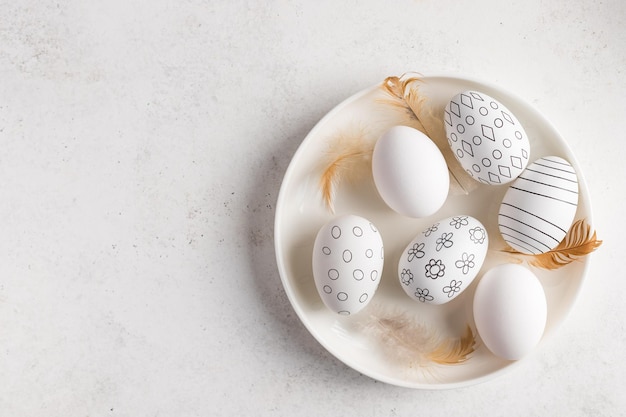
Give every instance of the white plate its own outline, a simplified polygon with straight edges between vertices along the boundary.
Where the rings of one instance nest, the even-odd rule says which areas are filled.
[[[401,120],[402,114],[378,101],[385,96],[377,85],[350,97],[326,115],[306,137],[295,154],[286,172],[277,202],[275,224],[275,247],[279,272],[287,295],[300,319],[313,336],[333,355],[350,367],[377,380],[400,386],[427,389],[455,388],[482,382],[511,369],[515,364],[528,360],[540,350],[541,343],[533,353],[520,361],[512,362],[497,358],[487,350],[478,337],[476,350],[465,363],[449,366],[413,367],[399,361],[377,340],[363,330],[358,321],[381,308],[407,313],[444,334],[460,335],[466,323],[475,329],[472,314],[472,300],[475,287],[483,272],[496,264],[511,260],[498,251],[506,246],[498,233],[497,216],[499,204],[507,187],[482,185],[468,195],[450,195],[442,208],[435,215],[422,219],[411,219],[395,214],[382,202],[370,180],[357,185],[341,184],[337,193],[335,215],[323,205],[319,185],[321,167],[329,141],[340,132],[361,127],[370,135],[377,135]],[[490,238],[490,249],[482,269],[470,287],[452,302],[438,306],[423,305],[412,300],[402,291],[397,276],[397,264],[401,251],[423,229],[440,219],[457,214],[470,214],[486,225]],[[319,228],[333,217],[349,213],[364,216],[378,226],[385,244],[385,265],[380,285],[370,304],[356,316],[344,317],[334,314],[323,305],[314,284],[311,262],[314,239]],[[470,79],[447,76],[425,76],[420,91],[434,107],[441,108],[457,93],[470,89],[481,91],[500,101],[512,111],[524,126],[531,143],[530,161],[549,155],[562,156],[573,165],[579,176],[580,197],[576,219],[585,218],[592,223],[588,191],[578,163],[566,143],[551,124],[534,108],[516,96],[495,86]],[[588,268],[588,256],[554,272],[531,268],[543,284],[548,302],[548,318],[542,342],[552,335],[571,309]]]

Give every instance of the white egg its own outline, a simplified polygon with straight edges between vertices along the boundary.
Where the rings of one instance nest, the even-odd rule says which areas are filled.
[[[388,130],[377,142],[374,149],[372,159],[372,169],[374,181],[379,194],[388,206],[395,211],[405,216],[417,218],[424,217],[434,214],[443,204],[447,198],[449,187],[449,175],[444,157],[432,140],[418,130],[405,126],[395,126]]]
[[[356,314],[370,302],[379,284],[382,273],[384,258],[384,249],[381,236],[376,227],[367,219],[354,215],[344,215],[328,222],[319,231],[316,237],[312,257],[313,275],[317,290],[324,304],[332,311],[344,315]]]
[[[504,264],[495,267],[486,272],[477,285],[473,303],[474,319],[478,333],[486,346],[493,354],[508,360],[517,360],[528,354],[539,342],[544,332],[547,316],[547,306],[545,294],[542,285],[533,273],[525,267],[515,264]]]
[[[565,160],[555,155],[541,158],[530,164],[508,189],[500,206],[498,219],[500,232],[505,241],[513,248],[523,253],[532,254],[544,253],[556,247],[564,238],[573,221],[578,206],[578,183],[575,169]]]
[[[485,259],[488,247],[488,238],[486,230],[479,220],[469,216],[461,215],[441,220],[420,233],[416,238],[411,241],[402,254],[398,266],[398,275],[402,288],[413,299],[424,303],[441,304],[451,301],[467,288],[479,271]]]
[[[456,158],[466,171],[476,180],[482,183],[494,185],[505,184],[515,179],[524,169],[528,163],[530,148],[528,137],[520,122],[504,105],[493,98],[481,92],[471,91],[465,91],[452,98],[445,108],[444,113],[444,124],[449,144],[453,151]]]

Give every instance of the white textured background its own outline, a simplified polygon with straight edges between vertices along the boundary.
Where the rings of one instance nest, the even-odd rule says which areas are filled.
[[[114,0],[105,2],[1,0],[0,9],[0,416],[206,416],[214,415],[475,416],[626,416],[626,361],[624,233],[626,74],[626,1],[524,1],[258,1]],[[284,171],[301,140],[324,114],[346,97],[387,77],[409,71],[458,73],[494,83],[521,96],[545,114],[569,142],[586,176],[594,205],[595,225],[604,244],[594,257],[589,277],[569,319],[534,359],[491,382],[457,391],[416,391],[389,386],[360,375],[332,357],[310,335],[296,317],[280,284],[273,249],[274,206]]]

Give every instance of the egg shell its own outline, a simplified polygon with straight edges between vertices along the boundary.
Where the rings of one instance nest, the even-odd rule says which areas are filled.
[[[576,172],[572,166],[565,159],[555,156],[549,156],[540,158],[528,166],[509,188],[504,196],[500,206],[498,220],[500,233],[506,242],[513,248],[523,253],[530,254],[540,254],[555,248],[564,238],[575,217],[578,203],[578,184]]]
[[[529,162],[530,145],[526,132],[519,121],[510,110],[498,101],[484,93],[475,91],[465,91],[452,98],[445,108],[444,113],[444,125],[449,144],[456,158],[466,171],[476,180],[482,183],[494,185],[505,184],[512,181],[522,172]]]
[[[446,162],[440,151],[428,136],[413,128],[405,126],[394,126],[379,138],[374,148],[372,158],[372,169],[375,185],[381,197],[391,209],[405,216],[419,218],[431,215],[441,208],[447,197],[449,188],[449,175]]]
[[[525,267],[515,264],[503,264],[492,268],[483,275],[478,284],[475,293],[473,303],[474,319],[478,333],[487,348],[495,355],[508,360],[516,360],[520,359],[532,351],[539,342],[544,332],[547,316],[547,306],[545,294],[542,285],[534,274]]]
[[[467,288],[476,276],[484,261],[488,247],[488,237],[485,227],[476,219],[470,216],[461,215],[444,219],[434,224],[420,233],[411,241],[402,254],[398,266],[398,277],[403,290],[413,299],[420,302],[434,304],[442,304],[451,301]]]
[[[358,313],[362,309],[370,302],[379,284],[382,273],[384,258],[384,249],[381,236],[377,228],[367,219],[354,215],[345,215],[330,221],[321,228],[316,237],[312,257],[313,276],[319,295],[326,306],[335,313],[346,315]]]

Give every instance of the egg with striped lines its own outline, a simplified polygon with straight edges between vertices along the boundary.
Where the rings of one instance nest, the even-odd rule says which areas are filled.
[[[578,204],[578,195],[579,191],[577,174],[571,164],[563,158],[556,156],[545,156],[531,163],[512,184],[506,192],[499,208],[498,221],[500,233],[508,245],[519,252],[527,254],[539,254],[547,252],[555,248],[564,238],[575,217]]]

